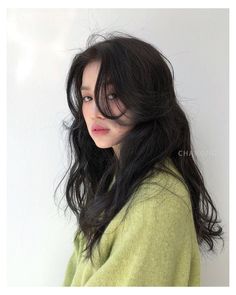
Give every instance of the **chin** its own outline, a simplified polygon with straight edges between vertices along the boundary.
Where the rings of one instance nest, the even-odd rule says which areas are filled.
[[[96,146],[99,148],[110,148],[113,146],[103,143],[99,143],[95,142]]]

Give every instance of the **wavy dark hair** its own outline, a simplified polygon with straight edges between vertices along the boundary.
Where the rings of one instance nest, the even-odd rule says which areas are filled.
[[[182,176],[190,194],[194,222],[199,246],[208,245],[208,251],[215,251],[215,240],[219,238],[224,242],[222,237],[223,231],[219,223],[217,211],[205,186],[203,177],[196,163],[196,156],[193,149],[190,136],[190,127],[186,116],[177,101],[174,86],[174,73],[172,65],[166,57],[152,45],[133,36],[115,32],[102,36],[96,33],[89,37],[86,48],[75,55],[68,73],[67,82],[67,95],[68,105],[72,114],[71,124],[67,126],[70,149],[70,165],[65,175],[68,174],[65,191],[67,206],[75,214],[78,225],[77,234],[82,231],[86,239],[86,258],[92,258],[94,245],[99,243],[103,233],[110,222],[114,217],[128,201],[144,180],[155,173],[163,171],[170,173],[182,181],[178,176],[167,168],[165,164],[165,159],[170,158]],[[92,61],[100,61],[101,65],[96,83],[94,98],[99,111],[108,119],[115,120],[121,125],[120,116],[114,116],[109,107],[109,102],[106,95],[101,97],[100,93],[106,93],[108,83],[113,85],[115,92],[127,109],[131,110],[133,116],[134,128],[123,138],[118,159],[115,155],[112,147],[108,148],[98,148],[90,136],[82,112],[82,97],[80,89],[84,67]],[[99,104],[101,98],[104,105]]]

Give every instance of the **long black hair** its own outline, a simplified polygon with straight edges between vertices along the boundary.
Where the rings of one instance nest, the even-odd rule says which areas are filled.
[[[68,175],[65,192],[67,205],[76,216],[78,225],[78,234],[82,231],[86,239],[86,258],[92,258],[93,247],[98,244],[105,229],[114,217],[128,201],[146,177],[161,170],[172,174],[165,165],[165,159],[170,158],[181,175],[190,193],[195,228],[199,245],[207,244],[209,251],[215,251],[215,240],[219,238],[223,241],[223,231],[219,223],[217,211],[205,186],[203,177],[196,163],[196,157],[191,142],[189,123],[186,116],[177,101],[174,86],[174,73],[172,65],[166,57],[151,44],[130,35],[113,33],[102,37],[95,33],[89,37],[86,49],[75,55],[68,73],[67,82],[67,95],[68,105],[72,114],[72,121],[68,129],[68,140],[70,147],[71,162],[67,171]],[[82,97],[80,89],[82,81],[83,69],[92,61],[99,61],[101,64],[96,84],[94,97],[99,111],[107,118],[122,124],[119,120],[120,116],[114,116],[109,107],[109,102],[106,95],[101,97],[100,93],[106,93],[107,83],[112,84],[117,95],[127,109],[132,110],[134,127],[122,140],[119,159],[115,155],[112,147],[108,148],[98,148],[90,136],[82,112]],[[102,97],[103,105],[99,104]],[[178,176],[174,175],[182,181]]]

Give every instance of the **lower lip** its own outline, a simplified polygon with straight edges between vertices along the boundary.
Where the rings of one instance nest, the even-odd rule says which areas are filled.
[[[104,135],[108,133],[110,131],[108,129],[105,129],[101,130],[92,130],[92,133],[95,135]]]

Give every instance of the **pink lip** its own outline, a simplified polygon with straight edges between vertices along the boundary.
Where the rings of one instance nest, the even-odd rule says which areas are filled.
[[[104,135],[108,133],[109,133],[109,129],[102,129],[98,130],[92,130],[92,133],[95,135]]]
[[[93,125],[92,126],[92,131],[106,130],[110,130],[104,126],[98,125],[99,124],[95,124]]]

